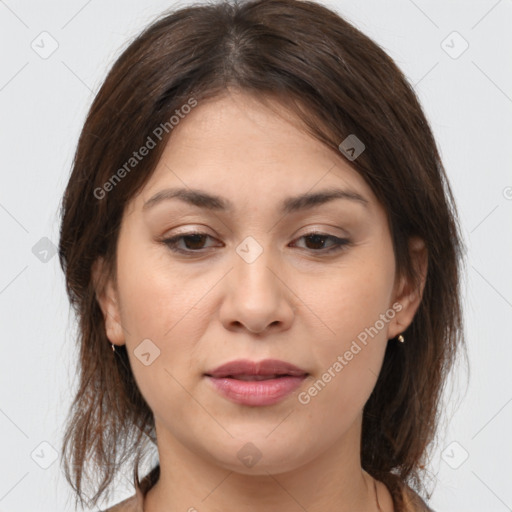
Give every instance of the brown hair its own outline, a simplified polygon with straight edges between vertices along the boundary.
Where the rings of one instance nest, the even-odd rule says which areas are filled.
[[[248,92],[263,102],[272,97],[295,113],[314,137],[340,155],[339,144],[352,133],[367,147],[350,165],[364,178],[387,211],[398,273],[419,284],[406,244],[412,235],[424,239],[429,254],[427,275],[422,301],[405,335],[406,344],[388,343],[383,366],[372,395],[364,407],[361,455],[363,469],[387,485],[395,499],[395,511],[403,510],[400,490],[405,484],[421,489],[427,453],[438,424],[442,391],[459,346],[464,346],[460,293],[460,275],[464,251],[455,204],[433,135],[412,87],[388,55],[378,45],[330,9],[311,1],[279,0],[225,1],[212,4],[196,4],[165,14],[136,37],[115,62],[93,102],[83,128],[74,159],[72,173],[63,198],[59,256],[66,280],[66,289],[79,321],[78,389],[68,418],[63,445],[65,476],[83,505],[87,481],[92,483],[94,505],[110,485],[119,468],[129,462],[134,470],[134,483],[139,482],[138,467],[145,451],[143,442],[147,436],[154,440],[154,418],[134,380],[124,345],[112,353],[91,272],[95,260],[104,257],[109,275],[115,279],[116,244],[124,207],[149,179],[172,132],[168,120],[185,104],[219,96],[229,86]],[[167,126],[156,146],[128,172],[125,164],[159,127]],[[126,171],[104,194],[106,184],[122,167]],[[86,476],[88,464],[94,476]]]

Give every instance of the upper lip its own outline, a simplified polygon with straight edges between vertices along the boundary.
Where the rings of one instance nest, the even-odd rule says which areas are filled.
[[[242,376],[268,376],[279,375],[304,376],[308,375],[306,371],[290,363],[284,361],[273,359],[268,359],[257,362],[239,359],[223,364],[213,370],[206,373],[205,375],[216,378]]]

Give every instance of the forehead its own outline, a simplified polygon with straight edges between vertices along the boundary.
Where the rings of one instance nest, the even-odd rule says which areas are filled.
[[[318,189],[334,188],[361,193],[373,203],[376,199],[367,183],[348,163],[344,156],[321,143],[308,133],[298,118],[275,100],[267,99],[272,104],[273,110],[247,93],[228,92],[222,96],[200,103],[175,126],[155,171],[135,200],[136,209],[141,209],[150,197],[164,188],[186,187],[207,190],[231,198],[236,205],[237,198],[248,197],[260,204]]]

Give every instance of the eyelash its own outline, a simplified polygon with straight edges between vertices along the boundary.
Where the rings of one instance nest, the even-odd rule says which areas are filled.
[[[301,236],[296,240],[298,240],[315,236],[332,240],[336,243],[330,248],[317,250],[309,249],[314,253],[328,254],[344,250],[351,245],[351,240],[344,238],[339,238],[332,235],[314,231]],[[196,254],[200,254],[201,250],[185,250],[177,248],[177,243],[182,239],[193,236],[206,236],[212,238],[209,234],[200,232],[189,232],[161,240],[161,243],[165,244],[171,251],[178,253],[189,255]]]

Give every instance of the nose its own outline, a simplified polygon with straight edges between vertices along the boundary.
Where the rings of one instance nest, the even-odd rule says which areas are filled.
[[[228,273],[224,282],[224,295],[220,310],[220,319],[226,329],[237,331],[246,330],[255,334],[261,334],[267,331],[276,331],[287,330],[292,324],[295,308],[293,304],[294,295],[289,286],[279,274],[279,265],[270,256],[269,251],[264,251],[256,260],[249,263],[235,253],[233,260],[233,270]]]

